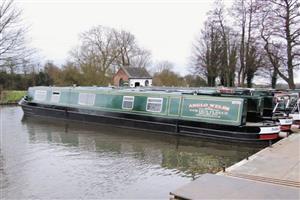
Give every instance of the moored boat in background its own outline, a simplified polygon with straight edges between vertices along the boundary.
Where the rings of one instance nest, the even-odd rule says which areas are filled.
[[[290,93],[279,91],[266,89],[240,88],[231,88],[231,90],[227,89],[227,90],[222,89],[220,90],[223,95],[227,95],[231,96],[233,95],[243,97],[248,99],[248,110],[247,121],[254,121],[258,122],[260,121],[269,120],[277,122],[280,124],[281,131],[291,132],[291,127],[293,123],[293,118],[289,115],[291,110],[290,107],[296,99],[300,98],[293,93],[289,92]]]
[[[291,116],[293,120],[293,124],[294,124],[296,128],[300,128],[300,100],[299,97],[297,101],[294,105],[290,113],[289,114],[290,118]]]

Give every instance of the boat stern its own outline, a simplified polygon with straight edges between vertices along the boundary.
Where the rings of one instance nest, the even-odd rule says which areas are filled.
[[[259,138],[261,140],[274,140],[279,138],[280,128],[280,126],[278,125],[269,125],[271,126],[266,126],[260,127]]]
[[[291,131],[291,128],[293,123],[293,119],[291,118],[284,118],[282,119],[278,119],[278,120],[280,124],[280,130],[283,131]]]
[[[289,114],[290,117],[292,117],[293,125],[295,125],[296,128],[300,128],[300,113],[295,113],[293,114]]]

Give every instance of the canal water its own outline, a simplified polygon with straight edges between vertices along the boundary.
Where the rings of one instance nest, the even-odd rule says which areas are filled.
[[[193,138],[178,137],[147,132],[129,130],[101,125],[94,125],[53,119],[31,118],[24,117],[21,108],[16,106],[0,106],[1,122],[0,177],[1,199],[75,199],[110,198],[165,199],[169,197],[169,192],[191,181],[204,173],[217,173],[223,165],[229,166],[258,151],[258,148],[225,144],[214,143]]]

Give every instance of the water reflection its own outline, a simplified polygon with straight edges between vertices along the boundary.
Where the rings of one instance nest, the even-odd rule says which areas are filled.
[[[228,166],[241,159],[256,152],[258,149],[251,147],[245,147],[228,144],[213,143],[208,141],[194,140],[188,138],[165,135],[158,135],[153,133],[114,127],[87,124],[64,121],[52,121],[41,119],[31,118],[23,118],[22,123],[25,124],[28,130],[30,141],[33,143],[51,143],[71,147],[76,147],[81,150],[85,150],[90,152],[107,153],[113,156],[128,156],[142,162],[146,161],[150,164],[159,164],[165,168],[179,170],[184,176],[197,175],[210,172],[215,173],[220,170],[221,166],[224,164]]]
[[[8,184],[3,185],[4,197],[11,198],[133,198],[167,198],[169,192],[199,176],[204,173],[214,173],[220,170],[223,164],[228,166],[256,152],[258,148],[219,144],[197,139],[171,136],[99,125],[95,125],[51,119],[33,118],[22,118],[22,111],[17,107],[5,107],[0,111],[6,115],[4,122],[4,141],[2,147],[5,153],[0,159],[4,164],[3,171],[0,163],[0,172]]]

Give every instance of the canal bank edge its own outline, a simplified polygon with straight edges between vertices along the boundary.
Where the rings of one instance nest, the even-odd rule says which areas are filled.
[[[221,171],[216,174],[221,175],[228,175],[228,174],[233,172],[250,163],[251,162],[258,162],[254,160],[256,160],[267,154],[267,153],[276,155],[281,158],[285,157],[290,158],[294,160],[292,156],[292,153],[294,153],[295,163],[300,162],[300,156],[299,158],[300,151],[299,147],[294,144],[295,149],[288,147],[293,145],[293,144],[290,143],[299,143],[297,144],[300,145],[300,129],[293,129],[293,134],[292,134],[285,138],[279,141],[274,144],[263,149],[251,156],[247,158],[246,158],[239,162],[225,169],[225,172]],[[289,154],[283,154],[289,152],[282,152],[284,147],[288,148],[288,149],[284,151],[291,150]],[[298,174],[298,182],[300,182],[300,174]],[[270,174],[270,176],[273,176],[277,175],[278,177],[278,174]],[[272,167],[276,167],[280,165],[275,165]],[[282,161],[282,159],[280,159],[280,164]],[[279,159],[275,160],[278,161]]]
[[[250,198],[257,199],[261,198],[274,199],[278,199],[282,198],[289,199],[299,199],[300,195],[300,158],[299,154],[300,142],[300,129],[294,129],[294,133],[271,146],[265,148],[253,155],[223,170],[215,175],[211,174],[205,174],[196,180],[170,193],[172,199],[201,199],[212,198],[216,199],[237,198]],[[210,193],[210,191],[217,187],[226,188],[226,191],[222,190],[217,194]],[[218,183],[212,183],[214,179],[219,179]],[[202,188],[204,184],[206,188]],[[285,196],[277,196],[282,194]]]
[[[18,103],[26,93],[26,91],[9,90],[2,90],[4,91],[0,91],[0,105],[14,105]]]

